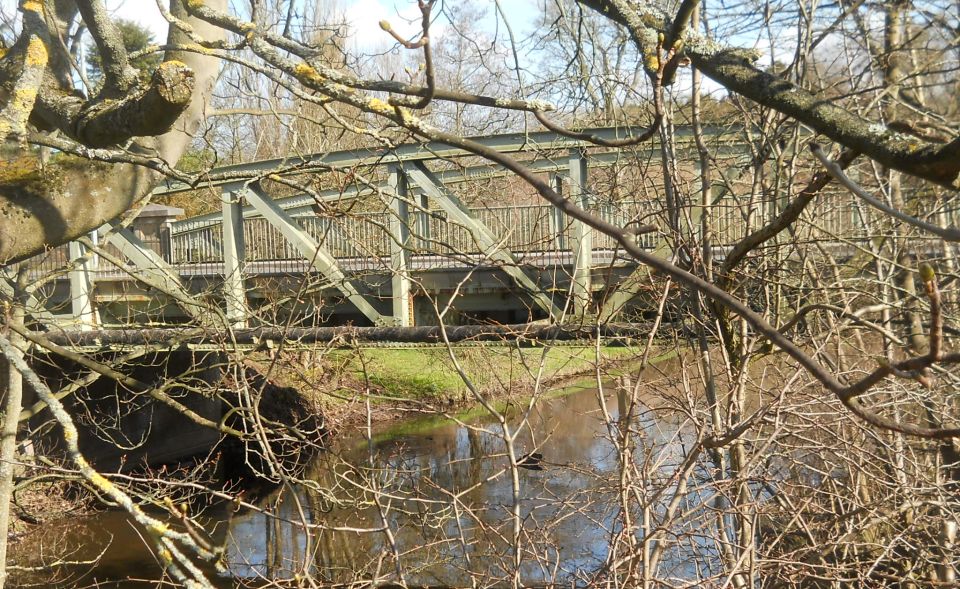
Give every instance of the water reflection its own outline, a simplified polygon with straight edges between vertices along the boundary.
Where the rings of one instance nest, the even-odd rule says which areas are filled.
[[[338,446],[314,464],[309,476],[340,502],[328,511],[316,508],[317,494],[303,487],[271,497],[273,516],[252,512],[236,517],[231,527],[228,557],[231,573],[241,577],[289,578],[303,569],[328,582],[346,582],[358,579],[395,579],[399,567],[408,583],[468,586],[477,574],[481,583],[508,577],[515,559],[512,531],[513,485],[500,425],[481,420],[468,426],[449,423],[425,432],[388,437],[366,444],[352,440]],[[524,583],[566,582],[587,577],[602,566],[617,528],[617,450],[608,438],[611,428],[599,410],[596,390],[585,390],[578,393],[542,401],[517,439],[517,456],[536,451],[543,454],[542,470],[519,469],[522,575]],[[641,408],[633,424],[643,424],[638,436],[638,460],[649,458],[643,449],[655,449],[659,467],[667,476],[684,459],[682,426],[664,419],[654,420]],[[298,522],[297,500],[305,507],[316,544],[308,554],[304,527]],[[617,421],[616,401],[608,398],[609,416]]]
[[[341,583],[360,580],[396,581],[401,570],[407,583],[426,585],[486,585],[510,579],[516,557],[512,521],[513,485],[500,424],[481,418],[464,425],[448,422],[413,433],[377,435],[371,443],[362,438],[343,439],[311,465],[306,476],[312,484],[279,491],[263,499],[258,510],[214,514],[210,523],[217,540],[226,546],[227,574],[217,580],[226,588],[240,581],[281,580],[308,573],[323,581]],[[520,577],[524,583],[583,583],[604,566],[614,537],[621,532],[618,496],[619,458],[609,435],[618,431],[617,401],[612,395],[605,398],[611,422],[606,421],[595,389],[585,390],[540,401],[515,440],[517,456],[533,452],[543,453],[542,470],[519,469],[520,511]],[[686,457],[691,435],[684,420],[642,406],[636,408],[631,422],[636,444],[633,460],[646,477],[642,483],[668,492],[650,496],[655,520],[677,484],[671,477]],[[118,536],[89,579],[157,578],[160,572],[148,551],[130,552],[143,544],[120,514],[107,514],[83,530],[87,537]],[[691,580],[711,567],[712,539],[698,537],[693,529],[689,541],[668,551],[658,573]],[[684,495],[684,505],[693,511],[710,498],[709,488],[693,486]],[[100,586],[142,587],[128,579]],[[515,431],[519,417],[516,410],[507,426]]]

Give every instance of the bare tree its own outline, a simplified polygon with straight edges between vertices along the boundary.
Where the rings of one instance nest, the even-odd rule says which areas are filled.
[[[10,265],[76,238],[138,207],[162,176],[190,185],[234,179],[203,166],[197,173],[176,169],[197,128],[223,160],[289,155],[347,145],[390,147],[413,138],[456,146],[515,175],[498,188],[520,201],[533,194],[599,233],[640,267],[622,286],[646,297],[653,327],[637,353],[637,370],[614,385],[596,368],[597,412],[615,467],[588,469],[596,495],[543,487],[542,526],[524,502],[524,472],[541,466],[542,431],[535,426],[546,360],[518,356],[533,390],[510,416],[481,390],[452,345],[447,360],[488,420],[464,425],[471,452],[497,455],[481,474],[458,472],[452,453],[447,487],[417,473],[431,465],[377,462],[369,404],[373,381],[364,363],[361,403],[367,404],[367,447],[324,470],[324,485],[285,468],[282,454],[310,445],[307,426],[283,427],[258,401],[284,355],[255,371],[230,341],[229,323],[213,304],[188,300],[196,329],[223,334],[222,387],[179,372],[152,384],[123,371],[124,358],[105,361],[69,351],[22,324],[14,303],[0,345],[10,365],[0,493],[10,490],[19,373],[62,426],[72,471],[140,522],[178,583],[210,586],[196,559],[215,561],[220,553],[198,523],[170,502],[161,504],[185,531],[171,529],[139,506],[156,492],[158,477],[105,477],[91,468],[77,447],[73,421],[98,417],[92,409],[67,411],[60,397],[101,376],[183,413],[200,425],[242,441],[247,466],[287,489],[292,508],[271,522],[293,521],[304,534],[303,558],[295,563],[301,583],[392,580],[403,585],[428,563],[448,561],[453,545],[467,562],[456,582],[566,582],[647,587],[702,582],[736,586],[940,586],[956,582],[957,467],[956,325],[955,196],[960,184],[960,140],[957,136],[958,25],[953,2],[647,2],[636,0],[552,1],[525,40],[497,1],[487,8],[497,33],[479,24],[484,11],[418,0],[417,34],[405,36],[383,21],[384,38],[416,65],[401,73],[368,67],[377,58],[340,41],[342,29],[325,3],[299,15],[296,2],[253,3],[231,9],[223,2],[170,2],[171,33],[161,63],[148,79],[138,75],[102,2],[21,1],[19,24],[3,13],[5,48],[0,56],[0,131],[9,157],[0,175],[0,258]],[[591,183],[605,204],[633,211],[617,220],[569,198],[519,158],[465,136],[476,131],[531,128],[535,123],[622,156],[620,164]],[[275,169],[243,178],[277,195],[357,185],[375,189],[367,202],[316,205],[334,224],[371,212],[389,214],[376,169],[337,170],[318,182],[282,162]],[[381,556],[331,580],[311,569],[322,534],[362,533]],[[593,522],[606,536],[602,562],[567,572],[561,521]],[[19,337],[83,368],[57,391],[23,360]],[[73,54],[88,29],[103,63],[103,85],[88,96]],[[307,516],[309,502],[341,501],[365,507],[365,520],[317,524]],[[189,408],[193,389],[219,394],[243,419],[215,423]],[[282,330],[291,328],[295,302],[322,287],[305,280],[291,289],[299,295],[260,310],[264,321]],[[582,122],[632,123],[628,140],[607,141],[577,130]],[[586,304],[576,319],[599,328],[613,296]],[[656,379],[652,358],[659,345],[680,357],[670,376]],[[416,238],[443,245],[445,254],[465,260],[469,245],[421,232]],[[489,481],[503,508],[492,514],[472,493]],[[447,324],[454,304],[434,298],[436,321]],[[242,497],[193,482],[183,486],[243,502]],[[211,96],[221,63],[225,70],[219,98]],[[405,551],[412,537],[424,541],[419,556]],[[206,108],[216,101],[221,115],[205,122]],[[652,251],[642,241],[654,232],[662,245]],[[58,151],[45,162],[37,148]]]

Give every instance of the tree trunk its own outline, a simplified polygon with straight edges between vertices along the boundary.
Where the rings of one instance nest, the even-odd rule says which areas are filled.
[[[0,265],[21,260],[86,234],[127,211],[143,201],[162,177],[160,173],[142,165],[133,163],[105,163],[64,156],[55,163],[42,168],[30,150],[24,149],[5,159],[12,160],[0,182],[0,208],[4,213],[0,218]],[[164,57],[169,69],[188,69],[194,76],[190,103],[163,135],[137,138],[127,150],[141,160],[162,161],[172,168],[188,148],[199,125],[204,120],[214,86],[219,75],[219,58],[194,52],[168,51]],[[225,39],[227,33],[219,27],[189,16],[178,0],[170,3],[172,12],[192,27],[195,34],[211,42]],[[172,26],[168,38],[169,45],[190,45],[190,37]],[[208,0],[207,5],[216,10],[226,10],[227,0]]]

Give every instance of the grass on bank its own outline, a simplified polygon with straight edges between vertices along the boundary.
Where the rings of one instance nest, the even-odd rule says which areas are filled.
[[[341,358],[333,358],[359,382],[365,379],[383,395],[389,397],[415,399],[462,399],[468,391],[444,348],[417,348],[405,349],[372,348],[351,352],[336,352]],[[455,347],[456,355],[464,371],[481,391],[493,394],[499,392],[521,392],[534,384],[542,360],[543,364],[541,382],[592,371],[596,363],[596,348],[564,345],[550,348],[519,348],[502,345]],[[601,363],[630,358],[636,354],[636,350],[628,347],[605,346],[600,348]]]
[[[594,388],[596,383],[592,376],[595,363],[595,350],[591,348],[565,348],[551,350],[546,359],[544,373],[546,382],[560,377],[563,382],[559,387],[549,387],[543,392],[543,398],[556,398]],[[423,434],[450,424],[449,417],[438,415],[426,415],[420,417],[404,419],[387,425],[374,434],[374,441],[378,442],[402,436]],[[602,347],[601,352],[601,365],[608,364],[603,370],[604,378],[609,378],[630,372],[631,368],[636,366],[637,350],[623,347]],[[532,391],[528,382],[526,387],[511,391],[520,394],[499,396],[488,389],[490,403],[499,413],[508,414],[524,407]],[[452,413],[461,422],[471,422],[489,415],[483,407],[476,403],[469,402],[454,409]],[[649,358],[650,364],[657,364],[676,357],[676,350],[666,350]],[[424,360],[423,356],[414,355],[419,360]],[[452,380],[446,386],[454,386]],[[539,355],[534,359],[539,362]],[[493,363],[499,363],[502,358]]]

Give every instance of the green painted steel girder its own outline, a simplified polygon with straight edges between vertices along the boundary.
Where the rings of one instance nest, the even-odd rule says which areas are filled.
[[[403,144],[391,149],[375,149],[367,148],[271,159],[231,165],[215,168],[206,174],[211,180],[192,185],[174,181],[167,182],[155,189],[154,194],[167,194],[192,190],[203,187],[220,186],[226,191],[239,190],[252,180],[272,173],[293,174],[316,170],[346,168],[367,165],[374,165],[476,156],[472,152],[437,141]],[[596,147],[595,143],[578,139],[573,139],[551,131],[525,132],[468,138],[486,147],[504,153],[514,153],[524,151],[541,151]],[[623,127],[586,129],[580,132],[609,141],[625,139],[645,131],[641,128]],[[675,137],[681,140],[692,138],[693,132],[692,127],[675,127]],[[721,135],[730,131],[724,127],[708,127],[703,130],[706,135]],[[658,144],[656,140],[651,140],[650,145]]]

